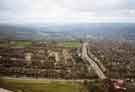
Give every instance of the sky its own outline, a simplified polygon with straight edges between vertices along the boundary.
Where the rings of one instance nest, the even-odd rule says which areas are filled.
[[[135,0],[0,0],[0,22],[3,23],[28,23],[41,22],[39,23],[46,22],[135,22]]]

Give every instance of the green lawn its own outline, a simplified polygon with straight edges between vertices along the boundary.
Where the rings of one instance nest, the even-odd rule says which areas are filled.
[[[66,41],[62,44],[64,44],[64,47],[69,48],[79,48],[80,46],[80,42],[78,41]]]
[[[69,81],[71,82],[63,81],[55,81],[39,80],[21,80],[11,79],[7,79],[5,80],[4,81],[2,85],[4,86],[4,88],[10,89],[8,90],[13,90],[15,92],[82,92],[82,90],[86,92],[85,90],[87,89],[80,83],[74,82]]]

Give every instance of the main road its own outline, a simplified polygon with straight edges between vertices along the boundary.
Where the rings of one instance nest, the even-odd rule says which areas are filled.
[[[91,66],[92,68],[101,80],[102,80],[106,79],[106,77],[103,71],[102,72],[102,68],[101,70],[100,68],[96,62],[92,59],[89,57],[88,52],[88,42],[84,42],[83,44],[82,42],[82,51],[81,56],[84,61],[88,62],[90,68]]]

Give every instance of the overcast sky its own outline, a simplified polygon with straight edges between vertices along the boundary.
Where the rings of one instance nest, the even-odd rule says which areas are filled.
[[[135,22],[135,0],[0,0],[0,22],[23,22],[21,23],[30,22]]]

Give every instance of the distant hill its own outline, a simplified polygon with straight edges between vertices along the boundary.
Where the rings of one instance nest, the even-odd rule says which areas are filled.
[[[52,39],[59,40],[70,39],[68,40],[81,39],[102,39],[119,40],[130,40],[134,41],[135,39],[135,24],[131,23],[84,23],[82,24],[74,24],[56,25],[48,25],[44,24],[40,25],[41,24],[29,25],[11,25],[1,24],[0,27],[0,39],[4,39],[21,40],[48,40]]]

